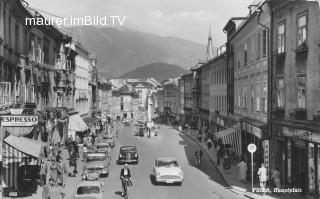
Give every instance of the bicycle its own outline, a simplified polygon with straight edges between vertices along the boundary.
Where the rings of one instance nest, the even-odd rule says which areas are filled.
[[[121,179],[123,183],[123,186],[124,192],[122,196],[126,199],[128,199],[128,194],[129,196],[128,189],[128,188],[130,180],[129,178],[123,178]]]

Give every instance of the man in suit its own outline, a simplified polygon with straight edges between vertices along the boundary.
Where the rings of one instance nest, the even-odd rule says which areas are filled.
[[[124,179],[128,179],[130,181],[128,181],[130,185],[131,179],[131,173],[127,163],[126,162],[123,169],[122,167],[120,174],[120,178],[122,183],[123,193],[122,191],[122,195],[123,197],[125,191],[124,189],[125,185],[126,181],[125,183]]]

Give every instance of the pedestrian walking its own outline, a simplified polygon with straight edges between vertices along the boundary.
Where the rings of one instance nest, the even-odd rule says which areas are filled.
[[[72,177],[75,177],[77,172],[77,164],[76,160],[77,156],[75,150],[72,150],[71,155],[71,157],[69,159],[69,169],[70,167],[69,173],[68,175]]]
[[[207,147],[209,151],[212,147],[212,141],[210,137],[207,139]]]
[[[247,172],[248,168],[247,169],[247,164],[244,160],[244,158],[242,158],[240,164],[239,162],[237,166],[239,169],[239,181],[243,183],[246,181],[247,176]]]
[[[42,199],[50,199],[49,192],[51,188],[54,184],[54,180],[51,178],[50,178],[48,183],[46,183],[43,187],[42,195]]]
[[[44,161],[44,159],[42,159],[40,165],[40,173],[39,171],[40,177],[40,186],[44,186],[46,183],[46,179],[48,171],[48,167],[47,165]]]
[[[202,141],[202,134],[200,130],[198,134],[198,140],[200,144]]]
[[[224,155],[224,159],[223,166],[226,173],[229,174],[230,172],[231,162],[230,155],[227,151]]]
[[[58,150],[58,153],[56,157],[56,162],[58,163],[62,161],[62,151],[60,150]]]
[[[63,192],[61,187],[57,186],[57,185],[52,178],[51,180],[50,178],[49,183],[48,192],[47,196],[48,194],[48,199],[63,199],[65,197],[65,193]]]
[[[272,176],[271,176],[274,182],[275,187],[280,189],[281,188],[280,181],[280,173],[278,169],[279,168],[275,168],[272,173]]]
[[[86,144],[84,144],[83,147],[83,161],[86,161],[88,149]]]
[[[217,136],[213,136],[213,141],[214,149],[216,150],[218,145],[218,141],[216,137]]]
[[[217,149],[216,155],[217,161],[217,165],[220,166],[221,150],[221,148],[218,144]]]
[[[55,181],[53,182],[57,182],[57,165],[55,159],[52,159],[51,161],[51,165],[49,167],[49,172],[50,178],[51,178]]]
[[[259,177],[260,182],[260,186],[262,190],[264,196],[265,192],[267,177],[267,169],[266,169],[264,164],[261,164],[261,166],[258,171],[257,173]]]
[[[59,186],[65,187],[64,176],[65,175],[67,174],[67,169],[65,164],[62,160],[61,158],[60,162],[57,163],[57,182]]]

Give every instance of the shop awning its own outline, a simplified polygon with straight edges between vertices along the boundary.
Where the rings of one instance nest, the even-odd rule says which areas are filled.
[[[218,139],[224,137],[233,133],[234,133],[239,130],[240,126],[240,124],[237,124],[232,127],[222,131],[216,133],[215,135]]]
[[[31,156],[38,158],[42,147],[47,145],[46,144],[46,143],[35,140],[30,139],[25,137],[19,137],[11,135],[8,136],[8,137],[4,139],[4,142],[13,147],[19,151],[20,151]]]
[[[68,131],[75,131],[82,132],[87,130],[88,128],[88,127],[81,117],[80,116],[79,114],[73,114],[75,115],[70,115],[69,118],[69,122]]]
[[[89,127],[94,124],[100,121],[102,119],[98,118],[84,118],[83,120]]]
[[[240,156],[242,152],[241,135],[240,124],[238,123],[232,127],[222,131],[216,133],[215,135],[218,139],[222,139],[222,143],[231,145],[232,148],[236,154]]]

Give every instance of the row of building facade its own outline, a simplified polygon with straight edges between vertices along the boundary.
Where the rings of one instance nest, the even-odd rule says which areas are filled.
[[[278,0],[268,0],[249,6],[249,15],[244,17],[233,17],[226,24],[223,30],[227,34],[227,39],[224,50],[219,49],[216,56],[203,63],[191,68],[190,73],[182,75],[176,84],[167,82],[158,89],[159,106],[158,111],[163,122],[177,121],[182,124],[187,124],[222,139],[223,143],[230,144],[239,157],[244,157],[248,155],[247,149],[248,143],[255,143],[258,149],[254,154],[254,160],[256,164],[265,163],[269,172],[273,169],[278,168],[281,175],[281,183],[285,186],[303,188],[303,194],[312,195],[319,195],[320,177],[320,72],[320,52],[319,48],[320,40],[320,28],[319,21],[320,13],[318,1]]]
[[[79,42],[74,40],[71,35],[64,33],[53,25],[26,25],[26,19],[46,19],[41,14],[30,7],[27,2],[18,0],[0,0],[0,116],[13,115],[34,115],[38,117],[38,125],[23,127],[0,127],[1,149],[1,158],[4,170],[3,182],[8,187],[19,188],[18,169],[29,165],[40,164],[37,161],[41,148],[53,140],[62,142],[71,135],[74,139],[78,132],[80,137],[89,132],[94,132],[102,117],[98,118],[101,112],[106,112],[108,99],[111,91],[111,84],[99,76],[97,69],[97,57],[87,49]],[[36,153],[31,149],[37,149]]]

